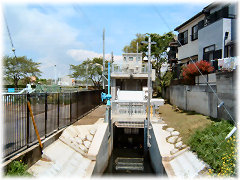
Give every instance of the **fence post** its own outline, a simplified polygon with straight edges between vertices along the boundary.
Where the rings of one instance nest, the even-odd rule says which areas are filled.
[[[77,100],[76,105],[76,112],[77,116],[76,118],[78,121],[79,113],[79,104],[78,106],[79,98],[79,92],[75,92],[76,96],[76,102]]]
[[[70,125],[72,121],[72,92],[70,92]]]
[[[29,135],[30,131],[30,123],[29,125],[30,119],[30,113],[26,102],[27,114],[27,122],[26,127],[27,125],[26,130],[27,132],[26,133],[27,149],[29,147],[30,139],[30,133]],[[27,101],[30,101],[30,95],[31,94],[27,93]]]
[[[60,109],[60,98],[59,97],[60,93],[57,93],[57,97],[58,107],[57,122],[58,131],[60,128],[59,129],[60,122],[59,121],[59,117],[60,111],[59,113]]]
[[[47,113],[48,109],[47,102],[47,91],[45,94],[45,139],[47,136]]]

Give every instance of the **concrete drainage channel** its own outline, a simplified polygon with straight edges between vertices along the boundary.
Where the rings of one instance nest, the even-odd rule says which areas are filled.
[[[208,166],[207,164],[197,158],[197,155],[190,151],[188,147],[182,143],[180,133],[176,131],[172,128],[169,128],[163,131],[163,127],[167,125],[162,121],[152,123],[152,128],[150,132],[151,137],[151,144],[150,153],[150,157],[152,161],[155,172],[159,174],[165,170],[168,177],[173,177],[190,178],[199,177],[203,175],[203,173]]]
[[[150,141],[151,145],[148,156],[143,157],[143,128],[117,128],[113,126],[113,138],[109,137],[109,133],[108,124],[103,122],[103,118],[102,118],[92,125],[72,125],[65,129],[60,138],[43,150],[43,151],[48,160],[44,158],[41,159],[28,169],[28,172],[37,177],[48,176],[69,176],[84,177],[116,175],[152,175],[174,177],[188,177],[190,178],[197,177],[202,170],[208,166],[197,158],[197,156],[190,151],[189,148],[182,144],[178,133],[172,129],[164,130],[162,129],[165,124],[160,120],[152,122],[150,133],[151,137]]]
[[[91,125],[72,125],[65,129],[59,139],[54,142],[43,150],[43,156],[48,158],[43,158],[38,161],[32,166],[28,170],[29,173],[36,177],[67,176],[71,176],[82,177],[84,178],[102,174],[107,165],[108,161],[110,155],[112,150],[111,139],[108,139],[108,124],[103,122],[103,118],[100,118],[95,124]]]

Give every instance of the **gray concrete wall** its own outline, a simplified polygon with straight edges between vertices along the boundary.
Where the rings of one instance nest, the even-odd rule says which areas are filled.
[[[187,109],[186,104],[186,90],[185,86],[181,85],[177,85],[175,86],[170,86],[170,103],[175,105],[181,108],[182,109]]]
[[[217,82],[217,94],[222,101],[224,101],[226,108],[229,112],[233,119],[236,120],[236,112],[237,98],[236,96],[237,88],[236,84],[237,80],[236,78],[237,74],[236,72],[221,72],[223,73],[218,73],[216,76]],[[227,112],[226,111],[223,107],[218,108],[218,118],[228,119],[229,120],[231,119]]]
[[[152,166],[154,170],[157,175],[162,175],[164,171],[164,168],[162,163],[162,159],[158,146],[156,138],[152,128],[151,130],[150,128],[150,133],[149,131],[151,137],[150,141],[151,147],[149,149],[149,153]]]
[[[217,108],[219,103],[218,99],[209,86],[205,85],[196,85],[194,86],[180,85],[169,86],[170,92],[170,97],[167,97],[166,89],[164,93],[164,98],[169,99],[171,104],[175,105],[185,110],[195,111],[202,114],[216,118],[229,120],[231,119],[229,115],[223,107]],[[216,73],[216,85],[210,85],[214,91],[218,96],[224,103],[227,109],[235,121],[236,117],[236,72],[225,72],[221,73]]]
[[[107,167],[109,158],[112,152],[112,137],[108,138],[109,132],[109,126],[107,126],[107,128],[102,130],[105,130],[105,132],[100,148],[96,159],[96,163],[93,171],[93,175],[96,176],[101,175]]]

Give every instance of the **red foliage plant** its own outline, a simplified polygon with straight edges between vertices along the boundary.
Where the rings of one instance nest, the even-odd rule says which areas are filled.
[[[183,78],[185,83],[188,84],[194,84],[195,76],[200,75],[200,72],[197,70],[199,69],[200,70],[202,74],[206,74],[211,73],[214,69],[214,67],[210,65],[212,64],[204,60],[200,60],[202,61],[199,61],[194,64],[193,63],[186,65],[188,66],[183,67],[182,72]],[[197,68],[198,66],[198,69]]]

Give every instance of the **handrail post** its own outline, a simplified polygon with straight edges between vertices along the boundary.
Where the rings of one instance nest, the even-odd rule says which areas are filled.
[[[48,109],[47,100],[47,91],[45,94],[45,139],[47,136],[47,113]]]
[[[29,109],[27,103],[26,102],[27,114],[26,131],[26,141],[27,147],[29,147],[30,139],[30,133],[29,135],[30,131],[30,123],[29,125],[30,121],[30,114]],[[27,102],[30,101],[30,95],[31,94],[27,93]]]
[[[60,97],[59,99],[60,93],[57,93],[57,98],[58,108],[57,119],[57,123],[58,131],[60,129],[59,126],[60,124],[59,119],[60,111],[59,113],[60,109]]]

